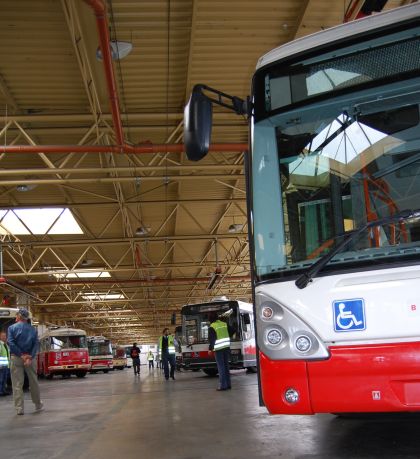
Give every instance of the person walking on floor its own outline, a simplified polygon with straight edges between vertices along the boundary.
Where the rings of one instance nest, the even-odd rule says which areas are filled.
[[[154,368],[154,356],[152,352],[152,351],[149,350],[147,357],[147,358],[149,365],[149,370]]]
[[[7,383],[9,372],[10,360],[10,356],[9,349],[7,343],[7,336],[5,331],[1,331],[0,334],[0,396],[10,395],[10,393],[7,389]]]
[[[27,309],[23,308],[19,308],[16,318],[16,323],[9,327],[8,332],[8,342],[10,353],[11,375],[14,403],[17,415],[24,415],[24,399],[23,392],[24,378],[25,372],[28,377],[32,402],[35,404],[35,412],[43,411],[43,404],[41,400],[36,368],[36,356],[39,346],[36,329],[29,323],[29,313]]]
[[[162,335],[159,339],[159,343],[158,344],[162,359],[165,378],[168,381],[170,376],[175,381],[175,365],[176,367],[175,358],[175,348],[174,337],[169,333],[169,329],[165,328]],[[170,366],[170,372],[169,369],[169,364]]]
[[[209,346],[209,350],[214,352],[218,370],[219,378],[219,384],[218,391],[223,391],[231,389],[230,370],[229,366],[230,350],[230,341],[229,330],[227,324],[219,319],[216,312],[209,313],[209,317],[210,325],[208,329]]]
[[[134,372],[135,376],[140,374],[140,349],[137,345],[137,343],[133,343],[133,345],[131,349],[130,350],[130,355],[132,359]]]

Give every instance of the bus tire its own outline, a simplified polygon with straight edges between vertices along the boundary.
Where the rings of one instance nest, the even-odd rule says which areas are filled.
[[[256,371],[258,371],[256,366],[250,366],[252,367],[247,367],[247,373],[254,373],[254,374],[258,372]]]
[[[206,368],[208,369],[203,369],[203,372],[207,375],[213,377],[217,376],[218,372],[218,370],[213,368]]]
[[[109,372],[109,370],[103,370],[103,371],[105,374]]]
[[[45,379],[52,380],[54,375],[51,373],[47,374],[45,377],[47,378]]]
[[[84,378],[86,376],[87,372],[85,371],[80,371],[76,373],[76,376],[79,378]]]

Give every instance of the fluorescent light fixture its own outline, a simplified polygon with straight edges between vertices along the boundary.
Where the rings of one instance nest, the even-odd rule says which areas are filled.
[[[66,279],[73,278],[102,278],[107,277],[107,278],[111,277],[110,273],[106,271],[90,271],[88,272],[74,272],[70,273],[64,272],[57,272],[53,273],[54,276],[58,278],[68,278]]]
[[[87,293],[85,294],[81,294],[82,298],[88,300],[106,300],[113,299],[111,300],[119,299],[123,299],[126,297],[122,294],[115,293],[107,294],[91,293]]]
[[[35,235],[56,234],[83,234],[83,232],[68,208],[32,208],[30,209],[20,209],[0,210],[0,234],[27,235],[31,234]]]

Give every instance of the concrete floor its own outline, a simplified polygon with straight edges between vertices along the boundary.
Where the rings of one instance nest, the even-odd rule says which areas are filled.
[[[270,416],[258,403],[256,375],[238,371],[232,375],[233,391],[215,392],[217,379],[190,372],[176,374],[177,380],[165,382],[158,369],[150,372],[143,366],[140,378],[134,376],[131,369],[105,374],[88,375],[85,379],[57,379],[40,382],[45,411],[35,415],[28,393],[24,416],[16,416],[10,397],[0,397],[0,459],[54,459],[58,458],[85,459],[146,459],[163,458],[180,459],[229,458],[336,459],[371,458],[420,459],[420,415],[382,415],[345,419],[329,415],[303,416]]]

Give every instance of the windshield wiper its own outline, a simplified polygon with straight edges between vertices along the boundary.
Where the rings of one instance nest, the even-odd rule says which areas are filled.
[[[369,222],[357,229],[346,234],[344,239],[335,247],[329,252],[323,256],[306,271],[296,279],[295,284],[299,289],[305,288],[315,275],[320,272],[329,261],[357,236],[369,228],[379,226],[397,221],[403,221],[411,218],[420,217],[420,209],[414,210],[405,210],[393,215]]]

